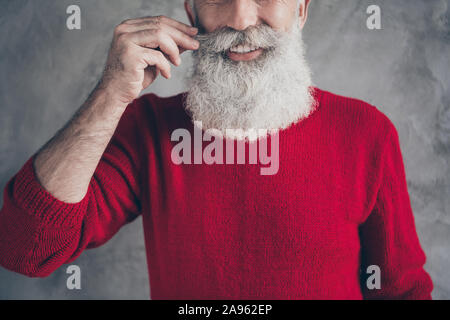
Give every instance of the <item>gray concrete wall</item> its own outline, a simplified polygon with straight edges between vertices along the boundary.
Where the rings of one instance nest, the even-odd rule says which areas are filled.
[[[363,99],[375,105],[392,119],[399,132],[405,163],[408,183],[419,236],[428,258],[426,266],[434,281],[435,287],[433,294],[434,299],[450,298],[450,87],[450,37],[449,14],[450,0],[313,0],[305,33],[305,38],[316,84],[320,87],[341,94]],[[23,163],[65,123],[82,103],[100,76],[115,25],[127,18],[163,14],[187,22],[181,0],[0,0],[0,186],[2,190],[10,177],[19,170]],[[0,299],[90,299],[124,299],[149,298],[149,290],[141,219],[131,224],[126,226],[109,242],[101,248],[86,251],[76,262],[82,269],[82,290],[67,291],[65,268],[61,268],[46,279],[32,279],[0,269]],[[148,90],[164,96],[177,93],[184,89],[182,78],[190,61],[185,55],[186,63],[175,70],[173,80],[160,79]],[[66,7],[71,4],[79,4],[82,11],[82,30],[69,32],[66,27]],[[382,12],[382,30],[368,30],[366,26],[366,8],[372,4],[380,5]]]

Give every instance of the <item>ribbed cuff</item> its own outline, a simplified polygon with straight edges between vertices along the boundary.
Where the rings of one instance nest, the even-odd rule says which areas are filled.
[[[40,183],[36,175],[33,164],[36,153],[23,165],[20,171],[16,174],[13,189],[13,198],[15,203],[28,214],[33,216],[39,219],[42,225],[46,227],[72,227],[80,224],[86,212],[89,198],[90,189],[80,202],[76,203],[67,203],[59,200],[47,191]]]

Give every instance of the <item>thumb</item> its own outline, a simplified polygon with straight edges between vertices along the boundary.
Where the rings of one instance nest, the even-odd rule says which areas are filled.
[[[159,76],[160,72],[159,68],[157,68],[153,66],[148,66],[144,71],[144,79],[142,85],[143,89],[147,88],[149,85],[153,83],[155,79]]]

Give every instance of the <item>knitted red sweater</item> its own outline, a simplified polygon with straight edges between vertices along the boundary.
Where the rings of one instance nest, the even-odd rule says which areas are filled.
[[[175,164],[171,159],[171,152],[176,142],[170,141],[174,129],[185,128],[193,133],[193,126],[182,106],[184,94],[164,99],[152,94],[144,95],[128,106],[96,170],[84,200],[75,204],[64,203],[55,198],[41,186],[35,175],[32,156],[6,186],[4,193],[4,204],[0,212],[0,264],[10,270],[34,277],[45,277],[63,264],[74,261],[85,249],[100,246],[108,240],[125,224],[142,213],[152,298],[159,299],[430,299],[433,285],[430,277],[423,267],[426,258],[418,239],[408,193],[398,135],[393,123],[376,108],[361,101],[335,95],[315,88],[314,93],[319,105],[308,118],[279,133],[279,169],[276,175],[260,175],[260,164]],[[367,269],[372,264],[380,267],[381,288],[369,290],[366,285]]]

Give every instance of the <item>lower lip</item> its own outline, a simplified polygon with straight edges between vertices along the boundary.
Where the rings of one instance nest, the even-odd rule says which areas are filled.
[[[246,61],[253,60],[257,58],[262,54],[263,50],[262,48],[249,52],[245,53],[240,53],[232,52],[228,50],[227,53],[228,57],[233,60],[236,61]]]

